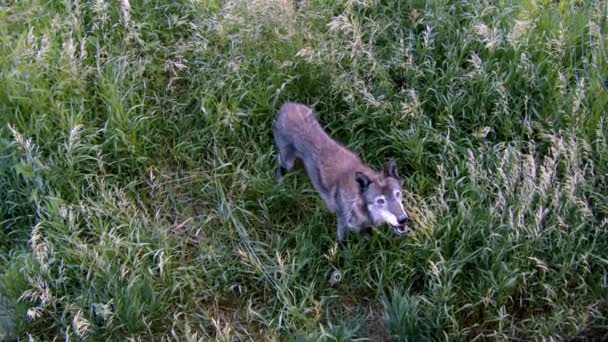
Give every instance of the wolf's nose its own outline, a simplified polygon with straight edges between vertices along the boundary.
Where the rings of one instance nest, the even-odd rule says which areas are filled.
[[[408,223],[409,219],[407,216],[402,216],[404,217],[399,218],[398,222],[400,226],[401,225],[404,225]]]

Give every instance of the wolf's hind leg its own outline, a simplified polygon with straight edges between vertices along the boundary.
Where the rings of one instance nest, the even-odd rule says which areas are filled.
[[[281,181],[283,177],[283,170],[284,168],[287,172],[293,168],[295,160],[295,150],[292,144],[291,144],[284,139],[281,134],[274,131],[274,136],[275,144],[278,150],[277,162],[274,172],[274,176],[277,181]]]
[[[283,170],[288,171],[292,169],[294,165],[295,159],[295,154],[290,146],[287,146],[286,149],[290,149],[292,151],[279,150],[279,154],[277,158],[277,163],[274,172],[274,177],[277,181],[281,181],[283,177]]]
[[[285,145],[280,151],[279,155],[278,164],[287,171],[289,171],[293,168],[295,160],[295,150],[292,145]]]

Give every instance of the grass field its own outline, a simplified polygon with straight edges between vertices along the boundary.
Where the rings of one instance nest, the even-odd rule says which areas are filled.
[[[346,340],[367,337],[375,341],[476,340],[608,340],[608,6],[605,1],[302,0],[249,0],[95,0],[0,0],[0,297],[7,300],[15,337],[36,339],[145,340]],[[362,155],[375,168],[394,156],[405,182],[405,201],[415,233],[401,239],[384,226],[368,242],[352,235],[343,254],[336,247],[334,219],[299,168],[278,185],[271,176],[276,156],[269,128],[278,107],[288,99],[312,105],[326,130]],[[332,289],[326,278],[333,269],[341,270],[344,281]]]

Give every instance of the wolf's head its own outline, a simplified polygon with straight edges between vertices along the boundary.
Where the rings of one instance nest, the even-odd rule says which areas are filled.
[[[362,172],[356,172],[355,177],[374,226],[385,223],[389,224],[396,233],[400,235],[407,234],[409,231],[408,225],[409,217],[404,208],[402,202],[402,181],[397,172],[396,162],[392,159],[390,159],[379,177],[372,179]]]

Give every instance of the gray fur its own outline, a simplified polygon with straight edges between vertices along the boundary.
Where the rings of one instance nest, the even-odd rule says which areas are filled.
[[[337,215],[337,239],[343,245],[349,231],[358,233],[369,239],[371,228],[388,222],[395,232],[401,235],[408,232],[407,226],[408,216],[402,205],[402,182],[398,174],[395,161],[391,159],[382,172],[378,172],[365,165],[357,155],[346,147],[332,139],[322,128],[316,119],[311,108],[302,104],[294,103],[286,103],[281,106],[272,128],[275,144],[278,150],[278,161],[274,174],[279,182],[282,178],[282,169],[288,171],[292,169],[296,159],[300,159],[312,184],[332,213]]]

